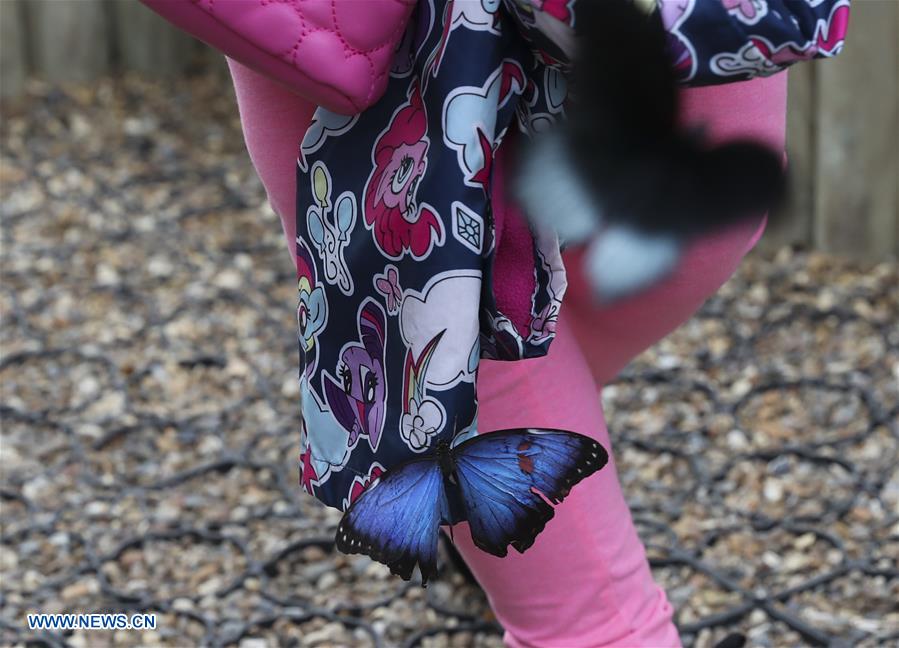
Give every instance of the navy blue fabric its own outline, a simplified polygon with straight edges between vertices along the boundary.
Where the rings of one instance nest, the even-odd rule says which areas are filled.
[[[421,2],[399,51],[386,93],[376,105],[351,119],[319,109],[301,147],[298,163],[297,235],[302,405],[303,409],[302,486],[330,506],[345,509],[367,484],[390,467],[429,452],[438,441],[467,438],[476,433],[476,373],[480,357],[512,361],[546,354],[566,282],[555,236],[539,232],[534,238],[533,261],[537,282],[531,301],[531,323],[520,331],[497,308],[493,292],[494,226],[489,198],[493,155],[509,127],[529,132],[549,127],[562,111],[565,79],[536,59],[505,11],[488,11],[480,2]]]
[[[848,26],[850,0],[634,0],[637,4],[659,11],[668,33],[673,63],[682,82],[689,86],[721,84],[774,74],[799,61],[836,56],[841,51]],[[546,28],[548,16],[576,30],[578,0],[502,0],[540,59],[559,65],[568,65],[570,57],[557,35],[560,30]],[[627,61],[627,52],[622,52],[621,61]]]

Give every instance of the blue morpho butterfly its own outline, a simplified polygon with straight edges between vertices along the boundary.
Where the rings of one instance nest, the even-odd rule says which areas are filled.
[[[493,555],[504,558],[510,545],[519,552],[527,550],[555,513],[547,501],[559,504],[574,485],[603,467],[608,461],[608,453],[597,441],[578,433],[548,429],[509,429],[474,436],[454,446],[447,440],[437,442],[435,454],[400,464],[389,470],[355,500],[345,513],[337,529],[336,546],[341,552],[365,554],[389,567],[393,573],[409,581],[416,563],[420,569],[423,585],[436,574],[437,541],[440,525],[467,518],[475,545]]]

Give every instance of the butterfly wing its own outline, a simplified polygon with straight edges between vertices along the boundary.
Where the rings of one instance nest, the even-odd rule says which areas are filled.
[[[631,0],[604,0],[600,2],[580,2],[577,8],[576,31],[581,40],[575,59],[570,89],[575,100],[565,107],[576,135],[587,137],[592,145],[600,145],[602,150],[611,147],[621,152],[635,145],[642,147],[668,138],[676,128],[679,103],[677,80],[671,64],[667,33],[658,12],[647,14]]]
[[[689,130],[682,125],[679,82],[671,60],[670,34],[666,32],[659,10],[645,13],[640,6],[658,6],[655,2],[637,3],[632,0],[605,0],[578,4],[576,28],[579,40],[570,87],[571,101],[566,104],[566,119],[555,130],[536,137],[521,148],[513,187],[529,218],[554,227],[566,244],[590,243],[584,271],[601,302],[617,300],[649,288],[665,278],[678,263],[689,239],[769,212],[786,197],[787,185],[781,153],[752,140],[736,140],[714,146],[697,127]]]
[[[576,97],[567,111],[570,151],[587,187],[594,191],[606,221],[632,227],[644,232],[693,236],[748,217],[757,217],[782,200],[786,189],[781,154],[753,141],[734,141],[712,147],[698,130],[689,131],[678,124],[680,109],[678,82],[672,64],[668,37],[658,10],[647,15],[631,0],[605,0],[578,5],[577,29],[584,42],[574,69],[574,93]]]
[[[505,556],[509,545],[521,553],[528,549],[554,514],[553,508],[536,491],[555,504],[561,502],[573,486],[605,465],[609,455],[598,442],[584,435],[560,430],[534,429],[511,429],[479,435],[452,449],[456,476],[465,507],[474,543],[484,551],[500,557]]]
[[[408,581],[416,564],[420,567],[423,584],[436,574],[436,560],[438,531],[442,520],[448,518],[448,507],[441,472],[435,459],[424,459],[407,462],[391,469],[357,498],[345,513],[337,529],[336,546],[341,552],[364,554],[388,566],[393,573]]]

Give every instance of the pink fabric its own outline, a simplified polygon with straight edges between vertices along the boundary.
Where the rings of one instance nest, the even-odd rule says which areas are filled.
[[[610,465],[575,488],[529,551],[499,559],[477,550],[461,524],[455,533],[457,545],[487,594],[495,613],[506,630],[505,641],[511,647],[680,646],[670,606],[660,588],[655,585],[618,481],[613,458]],[[522,425],[566,428],[592,436],[611,449],[602,414],[597,386],[611,379],[629,359],[676,327],[727,279],[741,258],[760,236],[764,224],[756,223],[728,231],[695,244],[673,276],[654,289],[613,306],[597,308],[579,271],[578,250],[565,254],[570,286],[562,310],[557,336],[547,357],[512,363],[483,361],[479,376],[479,429],[485,431]],[[294,166],[298,144],[313,107],[263,78],[231,64],[249,152],[283,224],[292,255],[295,223]],[[754,136],[782,149],[785,135],[786,74],[741,83],[685,90],[687,121],[705,123],[713,137]],[[505,251],[521,245],[522,221],[508,204],[496,218],[502,235],[497,264],[504,260],[502,284],[527,289],[520,277],[505,276],[515,255]]]
[[[455,534],[457,546],[488,595],[493,609],[506,631],[505,642],[513,648],[619,646],[680,646],[672,618],[673,611],[662,590],[655,585],[618,481],[613,459],[610,465],[575,488],[530,550],[498,559],[477,549],[462,528]],[[486,430],[528,425],[564,428],[590,435],[611,449],[598,395],[589,373],[601,384],[612,379],[629,359],[685,321],[732,273],[739,261],[760,237],[765,224],[761,219],[694,244],[674,274],[656,288],[613,306],[598,307],[580,270],[580,250],[565,253],[570,285],[564,302],[556,338],[547,357],[516,363],[482,362],[479,377],[479,429]],[[786,74],[725,86],[686,89],[684,95],[687,123],[704,123],[713,139],[751,136],[782,150],[785,138]],[[501,203],[507,225],[517,219],[514,205]],[[520,278],[509,284],[513,291]]]
[[[229,58],[228,62],[234,83],[243,130],[250,158],[265,187],[270,202],[280,217],[288,248],[296,267],[296,168],[299,145],[311,121],[317,106]]]
[[[141,0],[146,5],[183,30],[304,96],[340,113],[356,114],[374,103],[385,90],[394,53],[417,0],[367,0],[363,2],[337,2],[333,0],[295,0],[291,2],[271,2],[267,0]]]
[[[521,334],[527,335],[531,314],[531,298],[534,292],[536,281],[533,268],[533,239],[527,222],[520,212],[507,202],[504,170],[507,164],[508,156],[515,146],[516,136],[513,131],[506,135],[502,146],[496,151],[491,196],[496,240],[495,245],[494,291],[499,311],[507,316]]]

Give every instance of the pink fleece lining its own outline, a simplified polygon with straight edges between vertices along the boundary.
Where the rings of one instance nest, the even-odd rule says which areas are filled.
[[[493,169],[491,197],[496,237],[495,265],[493,274],[495,295],[499,311],[508,317],[522,335],[526,335],[530,323],[531,299],[535,289],[533,238],[527,222],[518,207],[507,200],[505,181],[507,156],[513,153],[516,144],[514,133],[509,133],[496,153]]]

